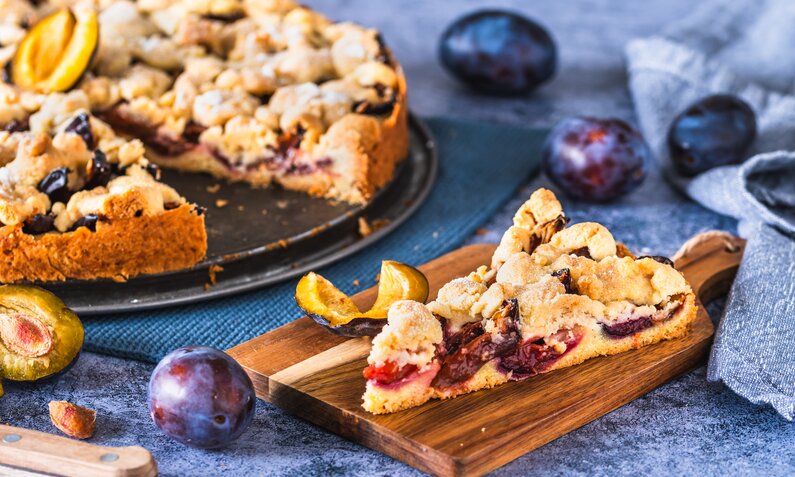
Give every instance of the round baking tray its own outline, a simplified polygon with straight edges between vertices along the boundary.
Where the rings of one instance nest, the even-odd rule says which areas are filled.
[[[386,236],[412,215],[428,196],[437,173],[438,159],[434,143],[426,126],[414,116],[410,116],[410,155],[400,163],[392,181],[366,205],[354,205],[315,198],[278,188],[255,189],[245,184],[227,184],[208,176],[164,171],[163,181],[172,185],[188,199],[207,208],[208,253],[204,260],[191,269],[139,277],[120,284],[109,280],[70,281],[40,285],[60,296],[75,313],[87,315],[146,310],[213,299],[271,285],[322,267],[355,253]],[[364,236],[359,232],[359,217],[379,226],[369,235]],[[211,284],[210,270],[222,267],[215,275],[216,284]]]

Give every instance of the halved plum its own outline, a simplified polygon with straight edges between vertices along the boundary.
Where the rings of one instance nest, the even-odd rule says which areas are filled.
[[[21,381],[33,381],[58,373],[67,367],[77,356],[83,344],[84,332],[82,324],[77,316],[58,298],[48,291],[36,287],[0,285],[0,378]]]
[[[98,44],[99,28],[96,12],[89,9],[77,9],[61,8],[41,20],[32,27],[19,45],[11,64],[10,75],[12,82],[21,87],[41,92],[59,92],[68,90],[78,82],[89,66]]]
[[[344,336],[374,336],[379,333],[385,324],[389,307],[398,300],[411,300],[424,303],[428,299],[429,285],[425,276],[415,268],[399,262],[384,260],[382,264],[377,299],[369,310],[362,312],[347,295],[334,286],[330,281],[313,272],[304,276],[297,285],[295,298],[297,303],[311,318],[331,331]]]

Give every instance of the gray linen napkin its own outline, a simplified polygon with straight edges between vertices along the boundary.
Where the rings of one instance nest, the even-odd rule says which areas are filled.
[[[795,40],[795,2],[788,0],[712,0],[701,5],[690,15],[665,29],[660,35],[631,41],[626,48],[630,88],[643,133],[671,180],[695,200],[709,208],[740,219],[739,231],[748,241],[744,259],[728,300],[725,312],[717,331],[709,365],[708,379],[722,381],[738,394],[755,403],[768,403],[789,421],[795,419],[795,151],[795,131],[795,56],[791,53]],[[666,135],[672,119],[687,106],[702,97],[713,93],[732,93],[744,98],[757,114],[758,135],[748,160],[741,165],[716,168],[689,180],[677,179],[672,172],[666,144]]]

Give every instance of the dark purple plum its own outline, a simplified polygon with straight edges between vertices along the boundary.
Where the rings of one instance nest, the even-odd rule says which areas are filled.
[[[452,23],[442,35],[439,48],[439,57],[444,67],[462,82],[479,91],[495,94],[514,94],[527,93],[550,79],[555,73],[557,65],[557,47],[547,30],[536,22],[513,12],[497,10],[482,10],[463,16]]]
[[[604,202],[621,196],[637,188],[645,179],[650,152],[640,133],[624,121],[617,119],[605,119],[585,117],[574,117],[559,122],[549,134],[544,145],[542,155],[543,168],[548,177],[568,194],[574,197],[595,202]]]
[[[671,124],[668,134],[668,144],[672,162],[681,175],[692,176],[718,166],[741,163],[746,158],[745,154],[755,139],[757,130],[755,113],[746,102],[735,96],[722,94],[709,96],[697,101],[679,114]]]
[[[162,359],[153,372],[148,386],[148,398],[150,413],[157,427],[169,436],[187,445],[202,448],[219,448],[227,445],[240,436],[251,422],[255,413],[256,397],[252,382],[238,363],[224,352],[213,348],[201,346],[187,346],[175,350]]]

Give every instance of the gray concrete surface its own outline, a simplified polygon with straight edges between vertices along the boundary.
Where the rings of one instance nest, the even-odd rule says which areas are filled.
[[[315,0],[306,2],[337,19],[352,19],[380,28],[407,70],[413,110],[423,115],[450,115],[532,126],[545,126],[572,114],[590,114],[634,119],[623,70],[622,47],[629,38],[649,34],[688,12],[693,2],[678,0],[638,2],[583,0],[494,1],[487,5],[518,8],[547,25],[560,45],[561,66],[557,79],[531,96],[516,99],[483,97],[465,90],[447,77],[436,62],[436,38],[453,17],[487,4],[474,1],[421,1],[372,2],[367,0],[325,1]],[[497,470],[494,475],[795,475],[795,428],[769,409],[753,406],[717,383],[708,383],[702,367],[603,417]],[[154,453],[163,475],[302,475],[394,476],[419,474],[405,465],[319,429],[260,401],[255,422],[235,445],[222,451],[200,451],[187,448],[161,435],[149,419],[144,401],[152,365],[85,353],[63,379],[34,385],[7,384],[7,395],[0,400],[0,422],[53,432],[45,406],[50,399],[66,399],[98,410],[98,433],[90,442],[112,445],[142,444]],[[707,229],[734,229],[733,221],[709,212],[675,193],[654,171],[639,191],[614,204],[600,206],[565,200],[566,211],[576,221],[596,219],[606,224],[619,239],[641,252],[671,255],[688,236]],[[539,177],[516,194],[516,198],[484,226],[488,233],[471,238],[472,242],[496,241],[509,223],[514,210],[535,186],[549,184]],[[719,315],[720,303],[711,307],[713,315]]]

